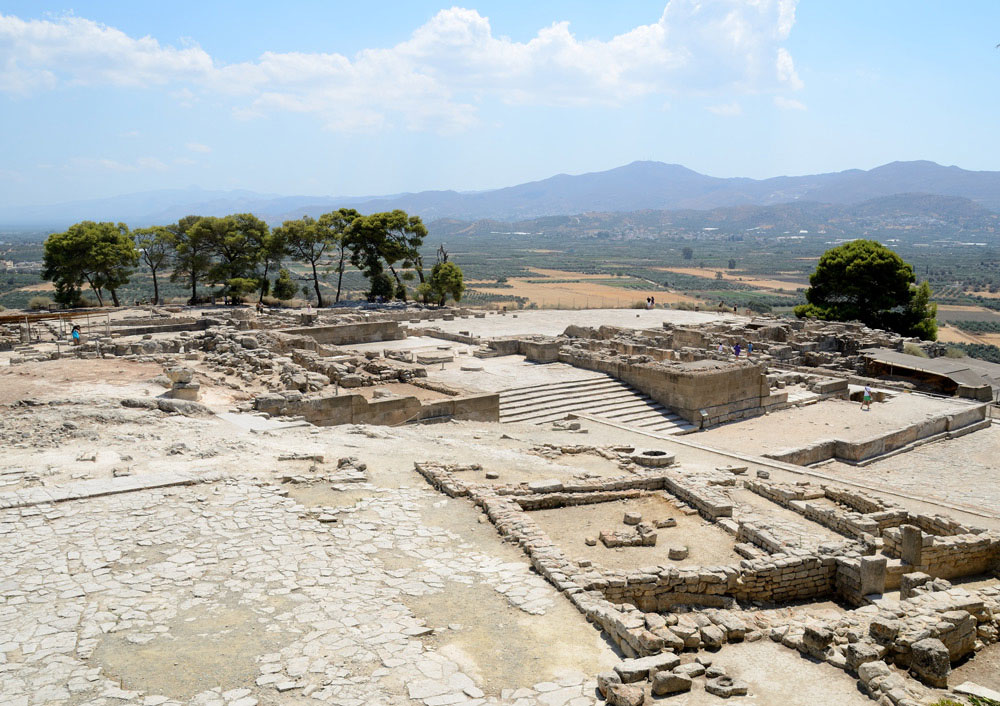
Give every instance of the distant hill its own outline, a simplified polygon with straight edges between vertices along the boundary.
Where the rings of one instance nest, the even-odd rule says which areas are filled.
[[[430,223],[430,230],[437,237],[463,236],[480,237],[520,233],[559,237],[636,238],[671,237],[753,237],[822,237],[826,239],[867,236],[905,240],[952,238],[1000,244],[1000,215],[968,199],[926,194],[898,194],[871,199],[857,204],[832,204],[807,201],[766,206],[734,206],[711,209],[653,210],[592,212],[566,216],[550,216],[512,221],[489,219],[474,220],[442,219]]]
[[[985,209],[1000,211],[1000,172],[970,171],[926,161],[896,162],[872,169],[793,177],[786,176],[763,179],[709,177],[679,165],[642,161],[605,171],[576,175],[560,174],[547,179],[494,190],[477,192],[431,191],[383,196],[349,197],[323,196],[281,196],[242,191],[207,191],[195,188],[155,191],[96,200],[51,205],[0,209],[0,226],[64,226],[83,219],[124,221],[134,226],[171,222],[187,214],[212,215],[250,211],[273,223],[307,214],[315,216],[343,205],[367,212],[401,208],[428,221],[447,218],[465,220],[491,219],[509,221],[592,212],[707,210],[730,207],[759,207],[802,202],[834,204],[858,204],[884,197],[915,193],[966,199]],[[916,203],[912,198],[904,201],[908,208]]]

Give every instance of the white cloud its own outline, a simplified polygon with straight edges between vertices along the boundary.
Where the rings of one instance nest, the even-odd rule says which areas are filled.
[[[186,143],[186,147],[189,151],[199,153],[210,153],[212,150],[212,148],[206,145],[200,143],[192,142]]]
[[[713,114],[726,117],[735,117],[743,114],[742,105],[738,102],[732,102],[732,103],[709,106],[706,109]]]
[[[266,52],[255,60],[223,65],[198,46],[164,46],[152,37],[132,38],[117,29],[71,15],[53,19],[28,21],[0,14],[0,92],[28,93],[67,84],[141,86],[171,85],[170,94],[188,106],[199,93],[226,97],[236,118],[249,119],[279,111],[317,114],[333,130],[378,130],[389,126],[444,131],[461,129],[477,121],[478,108],[488,98],[518,105],[615,106],[649,95],[668,100],[677,95],[711,96],[738,93],[785,93],[802,87],[790,55],[781,45],[794,25],[796,0],[670,0],[658,20],[605,40],[578,38],[564,21],[541,29],[526,43],[495,35],[489,19],[475,10],[453,7],[439,12],[404,41],[391,47],[365,49],[351,58],[337,53]]]
[[[795,99],[794,99],[779,95],[774,97],[774,103],[777,107],[788,110],[798,110],[803,111],[807,109],[805,104]]]
[[[152,37],[132,38],[119,30],[87,19],[69,15],[53,20],[22,20],[14,16],[0,15],[0,90],[17,93],[25,93],[42,88],[50,88],[60,83],[95,85],[105,84],[131,86],[146,86],[201,78],[213,70],[212,58],[205,51],[195,46],[185,48],[163,47]]]

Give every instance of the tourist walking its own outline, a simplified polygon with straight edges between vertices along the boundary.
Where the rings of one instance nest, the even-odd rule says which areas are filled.
[[[863,398],[861,406],[861,409],[870,411],[870,407],[872,399],[871,391],[869,386],[865,385],[863,394]]]

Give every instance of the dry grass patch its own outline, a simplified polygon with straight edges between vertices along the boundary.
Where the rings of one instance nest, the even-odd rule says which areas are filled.
[[[730,270],[719,268],[673,267],[658,267],[654,270],[710,279],[717,279],[717,273],[722,273],[722,280],[740,282],[757,288],[792,292],[808,286],[808,282],[804,279],[797,281],[791,281],[760,278],[745,274],[738,270]]]

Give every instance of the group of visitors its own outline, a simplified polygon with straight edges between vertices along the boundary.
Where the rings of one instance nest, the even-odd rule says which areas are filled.
[[[653,309],[655,306],[655,297],[649,295],[646,299],[646,309]]]
[[[735,357],[739,358],[745,349],[747,359],[751,357],[753,350],[753,343],[748,341],[745,348],[738,342],[732,346],[732,351]],[[720,342],[717,349],[718,353],[723,354],[725,353],[725,348],[724,344]]]

